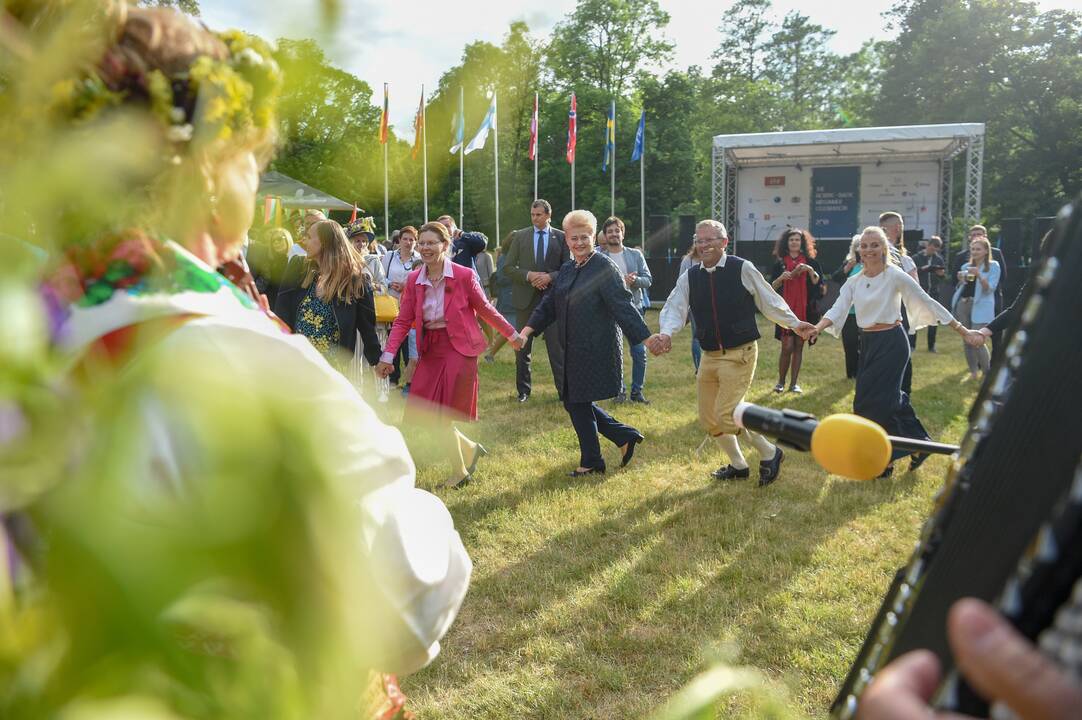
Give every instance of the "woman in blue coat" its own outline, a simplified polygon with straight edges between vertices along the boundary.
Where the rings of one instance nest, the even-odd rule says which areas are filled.
[[[563,227],[571,258],[561,267],[558,275],[520,334],[524,337],[545,330],[554,331],[565,358],[562,377],[558,379],[564,405],[570,417],[580,443],[580,462],[572,477],[605,472],[606,467],[598,438],[598,432],[622,450],[621,467],[630,462],[636,445],[645,439],[639,431],[618,421],[596,405],[595,401],[614,397],[619,393],[622,383],[622,330],[632,345],[642,343],[650,333],[616,264],[606,256],[595,251],[596,217],[586,210],[574,210],[564,218]]]
[[[970,261],[962,265],[958,275],[959,282],[952,301],[955,317],[967,327],[977,331],[991,322],[995,316],[995,294],[1001,277],[1001,269],[998,263],[991,259],[991,248],[987,237],[975,237],[970,244]],[[979,378],[978,371],[986,373],[990,365],[990,356],[986,347],[973,347],[967,344],[964,348],[971,378],[975,380]]]

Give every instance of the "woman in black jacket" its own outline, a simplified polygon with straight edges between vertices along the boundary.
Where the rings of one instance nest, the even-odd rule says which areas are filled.
[[[374,367],[379,363],[381,349],[375,326],[375,310],[371,281],[365,269],[363,259],[346,237],[343,228],[334,220],[323,220],[310,227],[308,238],[307,261],[290,263],[290,275],[284,281],[275,304],[275,313],[297,333],[302,334],[339,369],[345,368],[355,352],[358,331],[362,337],[364,358]]]
[[[580,442],[580,464],[571,477],[606,472],[598,438],[598,432],[622,449],[621,468],[631,460],[636,445],[645,439],[635,428],[620,423],[593,402],[614,397],[620,392],[622,379],[622,329],[632,345],[643,342],[651,333],[638,311],[615,263],[595,250],[594,244],[597,231],[597,218],[586,210],[575,210],[564,217],[563,228],[572,259],[564,264],[521,333],[523,339],[556,323],[548,332],[555,332],[565,357],[563,377],[559,379],[563,401]]]

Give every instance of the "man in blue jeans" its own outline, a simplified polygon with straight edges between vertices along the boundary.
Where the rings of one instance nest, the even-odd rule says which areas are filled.
[[[650,305],[648,290],[652,283],[652,276],[642,251],[624,246],[625,223],[619,218],[614,216],[608,218],[602,226],[601,252],[615,262],[620,271],[626,285],[631,292],[633,302],[642,315]],[[649,404],[643,393],[646,371],[647,357],[645,344],[640,343],[631,345],[630,352],[632,359],[632,380],[630,401]],[[616,402],[623,402],[628,399],[623,383],[620,394],[615,398]]]

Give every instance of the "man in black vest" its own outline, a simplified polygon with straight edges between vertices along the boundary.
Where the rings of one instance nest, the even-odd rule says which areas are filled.
[[[531,206],[531,226],[513,232],[504,268],[507,277],[511,279],[512,301],[516,315],[517,331],[522,329],[552,282],[556,279],[559,268],[571,258],[563,232],[550,226],[551,206],[546,200],[536,199]],[[523,348],[516,352],[516,382],[519,402],[524,402],[529,398],[532,388],[531,368],[533,336],[530,337]],[[563,377],[562,351],[553,334],[545,332],[544,337],[554,379]],[[557,389],[561,388],[561,382],[556,380]]]
[[[697,224],[695,242],[702,259],[702,266],[694,266],[679,278],[660,315],[660,331],[645,342],[654,355],[671,351],[671,337],[686,324],[689,311],[695,319],[696,334],[703,352],[697,378],[700,422],[729,458],[729,463],[711,474],[717,480],[747,479],[751,473],[736,438],[742,432],[733,419],[733,411],[743,399],[753,379],[756,364],[758,331],[755,312],[757,308],[770,320],[806,338],[813,328],[809,323],[800,321],[752,263],[725,253],[729,238],[723,224],[713,220],[704,220]],[[759,487],[776,481],[783,458],[782,450],[757,433],[745,430],[748,440],[760,454]]]

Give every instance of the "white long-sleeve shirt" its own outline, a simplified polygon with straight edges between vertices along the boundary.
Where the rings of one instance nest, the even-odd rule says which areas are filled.
[[[800,321],[788,306],[782,297],[777,294],[754,265],[748,261],[744,261],[741,268],[741,282],[745,289],[753,296],[756,307],[771,321],[785,328],[794,328]],[[660,314],[660,333],[672,337],[686,324],[690,307],[688,272],[684,272],[679,277]],[[711,272],[724,267],[729,255],[723,254],[721,260],[713,267],[702,266],[703,271]]]
[[[949,324],[955,320],[950,312],[929,296],[911,276],[895,265],[887,265],[882,273],[870,278],[862,272],[849,278],[841,288],[836,303],[822,316],[833,323],[827,329],[832,335],[839,336],[850,307],[855,307],[857,324],[863,329],[878,324],[891,324],[901,320],[901,302],[905,302],[911,332],[935,324]]]

